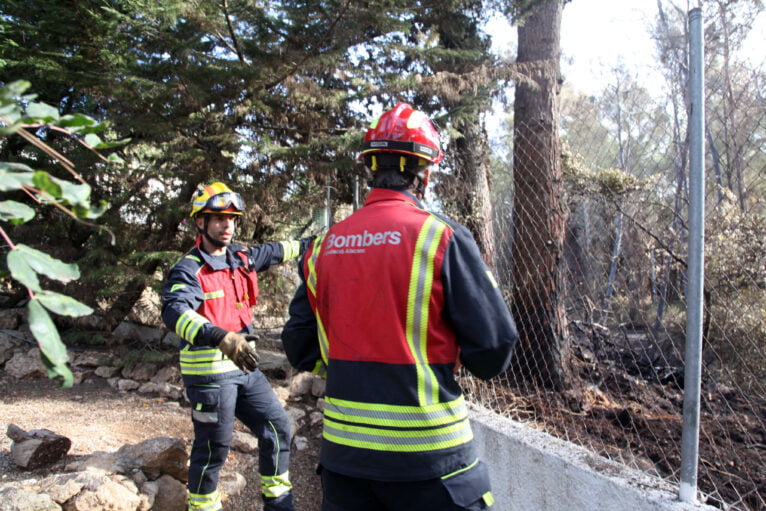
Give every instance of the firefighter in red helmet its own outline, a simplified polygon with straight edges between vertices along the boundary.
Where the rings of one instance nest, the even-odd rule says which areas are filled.
[[[371,191],[363,207],[316,239],[303,256],[299,270],[302,279],[289,308],[290,317],[282,333],[282,341],[292,366],[322,374],[327,378],[320,466],[324,511],[376,510],[419,511],[488,509],[493,502],[486,466],[476,456],[467,408],[454,375],[458,363],[479,378],[490,379],[506,369],[518,336],[511,314],[469,231],[454,221],[426,210],[421,202],[433,167],[444,158],[437,130],[425,114],[402,102],[370,124],[360,156],[371,174]]]

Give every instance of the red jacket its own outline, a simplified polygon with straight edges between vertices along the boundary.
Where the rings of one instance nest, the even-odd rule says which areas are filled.
[[[321,463],[328,469],[345,475],[380,480],[422,480],[441,476],[470,465],[475,459],[471,443],[472,434],[462,393],[453,376],[457,355],[470,372],[487,379],[506,369],[518,335],[510,313],[469,232],[459,224],[425,211],[412,195],[396,191],[373,188],[363,208],[333,227],[306,252],[301,266],[303,282],[292,301],[282,340],[289,360],[296,368],[326,373],[325,414]]]

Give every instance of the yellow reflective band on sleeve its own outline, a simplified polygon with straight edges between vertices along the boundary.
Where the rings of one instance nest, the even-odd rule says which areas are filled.
[[[201,260],[199,257],[189,254],[183,257],[186,258],[191,259],[197,262],[201,262]]]
[[[402,406],[355,402],[325,397],[324,438],[338,444],[381,451],[398,452],[421,452],[458,446],[471,441],[473,437],[463,396],[451,402],[422,406]]]
[[[300,242],[296,240],[289,241],[279,241],[283,249],[283,257],[282,261],[288,261],[294,259],[300,255]]]
[[[205,317],[196,312],[191,310],[187,310],[180,316],[175,325],[175,333],[188,342],[193,344],[196,334],[203,325],[209,322]]]
[[[494,288],[498,288],[498,284],[496,280],[490,270],[488,270],[487,269],[486,274],[489,280],[492,284]]]
[[[421,228],[414,251],[409,286],[407,309],[406,335],[409,348],[416,363],[418,398],[421,405],[429,404],[438,402],[439,384],[428,362],[427,351],[427,334],[431,291],[433,282],[434,260],[446,224],[431,215],[426,220]]]
[[[189,492],[188,495],[188,511],[218,511],[222,510],[222,504],[220,498],[220,494],[217,490],[209,494],[197,494]]]
[[[271,498],[280,497],[292,489],[292,485],[289,480],[289,471],[275,476],[261,476],[262,490],[263,496]]]
[[[224,290],[220,289],[222,290],[211,291],[211,292],[204,293],[204,299],[207,300],[221,298],[225,296]]]
[[[173,284],[171,287],[170,292],[173,292],[180,289],[183,289],[187,286],[184,284]]]

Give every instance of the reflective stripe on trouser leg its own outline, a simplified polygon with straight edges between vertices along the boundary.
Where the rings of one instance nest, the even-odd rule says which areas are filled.
[[[217,490],[212,493],[203,495],[201,494],[188,493],[188,511],[218,511],[222,510],[222,506],[219,493]]]
[[[289,471],[275,476],[269,476],[261,475],[262,492],[265,497],[273,498],[280,497],[292,489],[292,485],[289,480]]]

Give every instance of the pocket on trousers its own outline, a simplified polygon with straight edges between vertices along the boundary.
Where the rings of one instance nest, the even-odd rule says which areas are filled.
[[[220,398],[220,386],[193,385],[187,388],[187,395],[190,401],[192,408],[192,416],[193,420],[204,423],[218,423],[218,410]]]
[[[443,484],[453,501],[456,505],[468,509],[484,509],[492,505],[493,502],[490,491],[490,481],[487,466],[479,460],[475,465],[468,469],[453,475],[448,476],[442,479]]]

